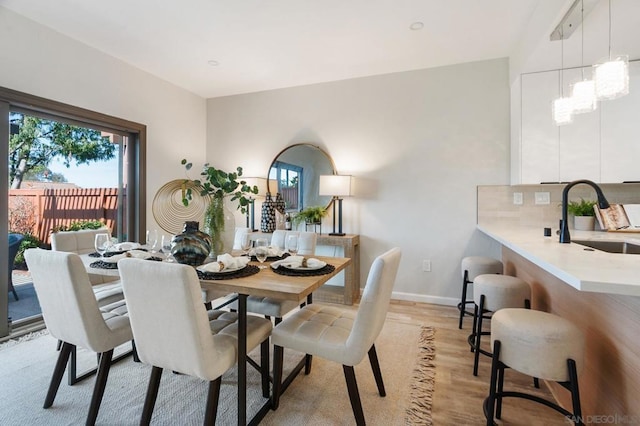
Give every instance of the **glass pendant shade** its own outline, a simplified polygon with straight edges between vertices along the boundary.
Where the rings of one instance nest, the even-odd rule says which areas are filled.
[[[595,82],[592,80],[584,80],[574,84],[572,90],[572,101],[573,113],[575,114],[593,112],[597,107],[597,102],[595,90]]]
[[[597,100],[610,100],[618,98],[629,93],[629,77],[628,56],[621,56],[611,60],[600,64],[594,65],[594,77]]]
[[[553,103],[553,117],[555,122],[557,126],[568,124],[572,122],[573,118],[573,106],[572,99],[567,97],[562,97],[557,99]]]

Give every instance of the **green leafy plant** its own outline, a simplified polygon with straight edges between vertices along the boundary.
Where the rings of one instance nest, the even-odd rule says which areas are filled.
[[[203,178],[191,180],[187,179],[186,182],[192,181],[200,190],[200,196],[209,195],[219,199],[229,195],[231,201],[238,201],[238,207],[244,215],[250,203],[250,194],[258,194],[258,186],[251,187],[243,180],[238,180],[242,175],[242,167],[237,167],[236,172],[226,172],[215,168],[206,163],[203,168],[200,174]],[[192,188],[187,188],[184,192],[182,200],[183,204],[187,207],[192,199]],[[188,172],[192,168],[192,164],[185,159],[180,162]]]
[[[311,223],[320,223],[323,217],[325,217],[328,213],[325,207],[319,206],[312,206],[304,209],[295,215],[292,220],[293,225],[296,226],[302,222]]]
[[[20,246],[16,254],[15,260],[14,264],[16,269],[26,269],[24,267],[26,263],[24,257],[24,250],[31,248],[44,248],[44,243],[35,236],[30,233],[25,233],[27,234],[23,234],[23,239],[20,244]]]
[[[578,201],[570,201],[567,206],[567,209],[569,213],[575,216],[595,216],[594,207],[597,201],[587,200],[581,199],[578,203]]]
[[[76,221],[69,223],[71,224],[58,226],[52,228],[52,232],[76,231],[86,229],[99,229],[107,226],[102,222],[98,220],[88,220],[86,221]]]

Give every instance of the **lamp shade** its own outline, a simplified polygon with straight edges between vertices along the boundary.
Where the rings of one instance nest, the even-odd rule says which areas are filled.
[[[347,175],[321,175],[319,182],[319,195],[324,196],[351,196],[351,176]]]
[[[557,99],[553,103],[553,109],[552,107],[553,117],[555,122],[557,126],[568,124],[573,121],[573,107],[571,98],[562,97]]]
[[[249,177],[240,179],[246,181],[246,184],[251,187],[256,186],[258,187],[258,194],[255,195],[263,197],[266,195],[267,191],[267,179],[258,177]]]
[[[572,99],[573,113],[575,114],[591,112],[597,108],[597,103],[595,87],[595,82],[592,80],[583,80],[574,84],[572,88]]]
[[[628,56],[621,56],[613,60],[611,60],[600,64],[594,65],[594,75],[596,94],[598,100],[611,100],[625,95],[629,93],[629,81]]]

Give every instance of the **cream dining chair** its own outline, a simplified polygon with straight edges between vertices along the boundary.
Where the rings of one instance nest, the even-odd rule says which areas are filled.
[[[247,296],[247,311],[263,315],[267,318],[273,318],[276,325],[280,323],[285,315],[299,306],[302,301],[297,302],[257,296]],[[290,235],[294,234],[299,236],[299,255],[310,256],[314,255],[316,250],[317,234],[314,232],[304,232],[277,230],[272,234],[271,246],[285,250],[286,238]],[[237,301],[230,305],[232,309],[237,310]]]
[[[222,375],[237,363],[237,353],[238,319],[237,314],[223,311],[206,311],[202,302],[199,279],[193,267],[174,263],[151,262],[139,259],[127,258],[118,262],[132,327],[140,360],[152,366],[151,374],[140,424],[148,425],[151,419],[163,369],[167,369],[199,378],[210,382],[204,424],[215,424]],[[269,338],[272,328],[271,321],[250,314],[247,318],[247,352],[261,345],[261,368],[263,397],[269,397]]]
[[[384,324],[401,256],[400,248],[393,248],[375,259],[370,269],[366,285],[357,312],[321,304],[311,304],[294,313],[275,327],[272,333],[272,343],[274,347],[274,370],[273,409],[278,408],[282,384],[283,360],[283,348],[289,348],[306,354],[306,374],[310,373],[312,356],[315,355],[342,364],[349,396],[357,425],[364,425],[365,421],[355,375],[354,366],[360,363],[368,352],[369,358],[380,396],[386,395],[374,343]]]
[[[91,288],[89,277],[79,256],[75,254],[38,249],[27,249],[24,254],[42,311],[46,327],[53,337],[63,342],[45,400],[44,409],[52,406],[65,370],[67,361],[72,351],[79,346],[99,354],[99,365],[86,424],[91,425],[95,424],[106,384],[113,356],[114,348],[132,340],[132,332],[126,310],[126,306],[119,304],[111,310],[100,310]]]

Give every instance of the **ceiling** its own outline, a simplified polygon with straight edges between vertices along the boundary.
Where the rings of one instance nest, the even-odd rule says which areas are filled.
[[[517,46],[538,6],[555,0],[204,0],[120,0],[98,1],[76,0],[0,0],[0,5],[139,68],[206,98],[237,94],[490,59],[510,56]],[[409,29],[413,22],[422,22],[424,27],[418,30]]]

